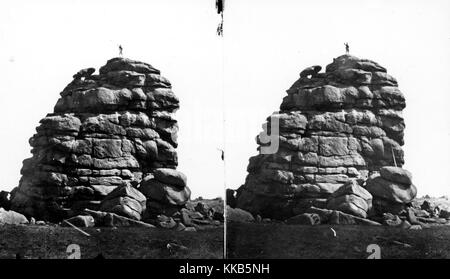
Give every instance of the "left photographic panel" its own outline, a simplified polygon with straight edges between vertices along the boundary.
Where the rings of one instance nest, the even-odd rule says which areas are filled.
[[[222,98],[210,99],[211,92],[221,92],[221,44],[216,32],[217,18],[211,1],[174,1],[169,4],[164,1],[142,1],[120,2],[111,1],[75,2],[48,1],[37,3],[31,1],[0,3],[1,73],[5,94],[0,95],[5,126],[0,132],[1,169],[0,186],[0,259],[85,259],[96,258],[159,259],[224,258],[224,223],[222,139]]]

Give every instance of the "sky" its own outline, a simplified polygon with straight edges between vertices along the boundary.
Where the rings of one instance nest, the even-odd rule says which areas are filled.
[[[224,38],[218,37],[215,32],[220,19],[215,12],[215,0],[33,1],[0,1],[0,103],[2,107],[2,128],[0,132],[0,190],[9,190],[18,185],[22,160],[31,156],[28,140],[34,133],[40,119],[52,111],[61,91],[72,79],[72,75],[82,68],[91,67],[99,68],[109,59],[118,55],[118,44],[123,45],[125,57],[150,63],[172,82],[174,92],[180,99],[180,109],[176,114],[179,124],[178,169],[186,174],[193,197],[203,196],[209,198],[223,196],[224,188],[236,188],[244,183],[249,156],[257,154],[255,136],[261,132],[261,125],[271,113],[278,110],[285,92],[298,77],[301,70],[312,65],[326,66],[336,57],[344,53],[344,42],[349,42],[351,55],[373,60],[387,68],[389,73],[397,79],[406,99],[405,118],[405,168],[412,172],[419,196],[427,194],[434,196],[450,195],[450,75],[450,3],[446,1],[376,1],[346,0],[342,1],[254,0],[226,0],[225,9]],[[220,158],[219,149],[225,149],[225,164]]]

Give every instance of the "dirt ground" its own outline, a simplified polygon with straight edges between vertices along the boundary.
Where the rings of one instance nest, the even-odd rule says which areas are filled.
[[[0,259],[28,258],[59,259],[78,256],[82,259],[99,257],[110,258],[130,258],[134,259],[153,258],[191,259],[200,258],[223,258],[223,226],[203,230],[195,232],[180,232],[161,229],[137,228],[88,228],[84,229],[90,236],[86,236],[69,227],[26,225],[1,225],[0,230]],[[167,248],[168,243],[184,246],[188,249],[177,249],[177,245]]]
[[[285,259],[294,258],[317,259],[321,258],[350,259],[365,259],[370,256],[374,257],[378,250],[372,250],[372,246],[368,248],[371,243],[379,246],[379,258],[408,258],[417,259],[440,258],[450,258],[450,226],[435,226],[421,230],[407,230],[395,227],[377,226],[331,225],[308,226],[298,225],[251,223],[228,223],[227,228],[227,244],[228,258],[254,259],[279,258]],[[335,237],[331,227],[337,233]]]

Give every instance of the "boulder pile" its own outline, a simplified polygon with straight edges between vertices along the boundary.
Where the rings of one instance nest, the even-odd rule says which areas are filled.
[[[43,118],[36,129],[37,133],[30,139],[32,157],[23,161],[19,186],[11,192],[11,209],[25,215],[45,220],[56,221],[75,216],[84,210],[109,212],[137,220],[183,207],[190,198],[190,191],[186,184],[186,176],[175,169],[178,163],[176,150],[178,126],[173,114],[179,107],[179,101],[171,89],[171,83],[149,64],[124,58],[114,58],[106,62],[97,75],[94,68],[83,69],[74,75],[73,79],[61,93],[52,113]]]
[[[288,89],[280,107],[280,111],[271,115],[263,126],[263,131],[257,138],[259,154],[250,158],[247,170],[249,172],[244,184],[237,191],[235,206],[262,217],[285,220],[295,215],[306,213],[308,208],[316,208],[339,212],[360,218],[366,218],[376,209],[382,212],[390,211],[390,205],[405,205],[415,197],[417,189],[412,185],[410,173],[400,168],[404,163],[402,147],[405,124],[401,113],[405,106],[405,99],[398,87],[396,79],[389,75],[386,69],[373,61],[343,54],[326,67],[325,72],[321,72],[322,66],[310,66],[300,73],[300,78]],[[315,220],[310,215],[299,220]],[[334,214],[338,221],[344,215]]]

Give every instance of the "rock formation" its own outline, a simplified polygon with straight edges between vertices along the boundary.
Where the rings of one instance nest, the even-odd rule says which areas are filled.
[[[405,124],[401,113],[405,106],[405,98],[398,88],[396,79],[388,74],[385,68],[375,62],[348,55],[337,57],[322,73],[320,65],[309,67],[300,73],[300,78],[288,89],[278,112],[271,115],[263,126],[264,132],[257,137],[259,154],[249,159],[248,173],[245,184],[237,190],[237,207],[265,217],[283,219],[304,212],[309,207],[338,210],[365,218],[373,203],[388,200],[396,193],[405,199],[391,201],[405,203],[410,202],[415,195],[415,190],[403,194],[396,190],[386,191],[380,190],[379,184],[391,181],[408,186],[409,181],[396,181],[394,170],[386,172],[372,182],[364,190],[365,182],[372,175],[377,176],[382,167],[396,165],[400,168],[404,163],[402,147]],[[275,142],[279,143],[273,151],[268,146]],[[270,135],[271,139],[269,143],[265,139]]]
[[[73,75],[74,79],[61,93],[53,112],[42,119],[36,133],[30,140],[32,157],[23,161],[22,176],[19,185],[12,193],[12,209],[26,215],[47,220],[58,220],[72,216],[84,209],[121,212],[133,219],[140,219],[145,210],[163,210],[167,205],[181,207],[189,200],[190,192],[186,185],[186,179],[184,175],[175,170],[177,163],[177,122],[174,118],[174,113],[179,107],[179,101],[172,91],[170,82],[160,75],[160,71],[148,64],[123,58],[113,58],[99,69],[99,74],[94,74],[95,68],[84,69]],[[143,178],[157,186],[147,186],[144,199],[141,193],[133,193],[133,189],[138,187]],[[158,191],[161,189],[170,189],[170,191]],[[172,196],[178,196],[174,203]],[[118,187],[126,189],[114,191]]]

